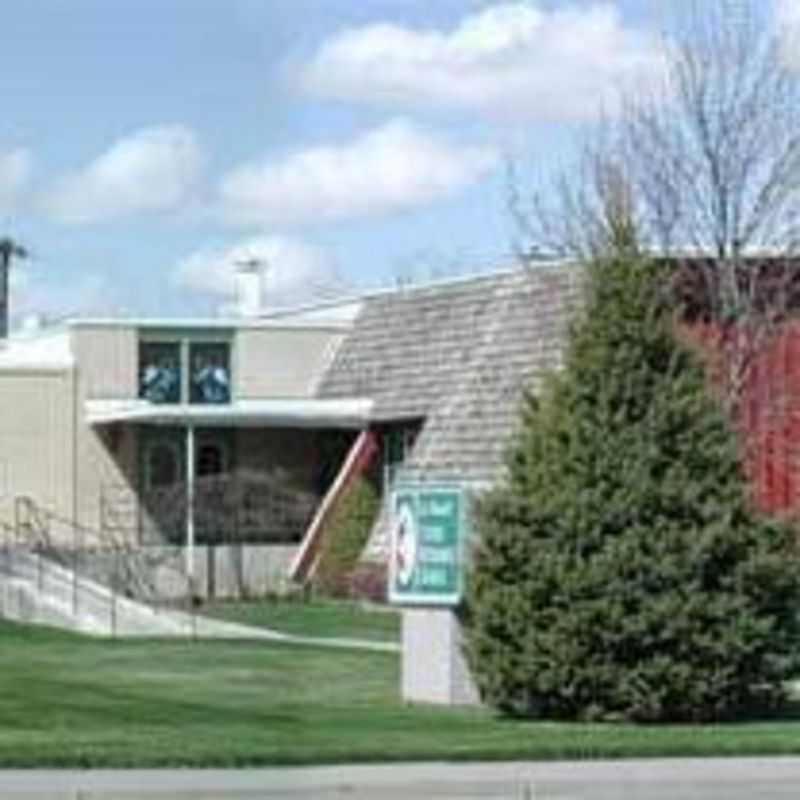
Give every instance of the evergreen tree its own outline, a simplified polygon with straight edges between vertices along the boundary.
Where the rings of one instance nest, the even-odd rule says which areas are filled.
[[[589,267],[586,316],[572,331],[562,373],[550,377],[538,400],[529,398],[520,435],[509,457],[509,479],[477,504],[476,527],[479,535],[468,580],[465,612],[467,656],[482,695],[489,704],[510,714],[589,719],[704,720],[725,718],[762,703],[782,700],[786,680],[796,676],[800,658],[800,568],[791,525],[759,515],[751,506],[734,430],[710,390],[700,355],[676,337],[674,321],[657,303],[658,282],[651,264],[637,258],[621,256]]]

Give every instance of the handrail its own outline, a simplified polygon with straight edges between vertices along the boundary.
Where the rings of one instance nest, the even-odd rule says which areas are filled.
[[[27,539],[35,544],[41,544],[52,548],[52,529],[53,523],[65,528],[73,534],[71,543],[61,543],[59,547],[70,549],[86,549],[86,539],[78,543],[78,535],[89,536],[91,541],[112,546],[107,549],[120,550],[134,550],[129,541],[105,534],[97,529],[61,515],[40,505],[29,496],[18,496],[15,500],[15,508],[17,513],[16,532],[19,539]],[[22,536],[25,532],[29,533],[28,537]],[[23,517],[25,513],[29,515],[27,519]]]
[[[158,593],[152,591],[154,586],[149,579],[147,554],[127,537],[120,538],[61,515],[37,504],[33,498],[22,496],[15,498],[15,524],[11,525],[0,519],[0,527],[5,533],[5,548],[18,549],[21,545],[37,557],[36,568],[40,590],[44,584],[46,570],[44,558],[49,558],[70,574],[73,588],[73,613],[77,614],[81,589],[86,580],[104,583],[82,565],[80,556],[81,552],[107,553],[112,560],[106,563],[111,571],[106,576],[114,610],[119,594],[132,597],[156,610],[160,604]],[[192,603],[193,587],[192,579],[181,566],[167,564],[186,588],[182,597],[188,603],[187,612],[193,617],[196,612]],[[61,526],[71,532],[71,536],[53,542],[53,526]],[[139,562],[144,554],[145,562]]]

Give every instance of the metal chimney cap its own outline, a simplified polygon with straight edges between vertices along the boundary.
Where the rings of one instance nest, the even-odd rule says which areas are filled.
[[[234,262],[238,272],[241,273],[259,273],[266,265],[266,260],[252,256],[252,258],[238,260]]]

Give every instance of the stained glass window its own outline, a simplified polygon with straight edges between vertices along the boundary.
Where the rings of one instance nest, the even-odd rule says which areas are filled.
[[[230,379],[230,359],[229,344],[225,342],[192,342],[189,348],[189,402],[199,404],[220,404],[229,403],[231,398]]]
[[[139,355],[139,397],[154,403],[179,403],[181,396],[181,381],[180,346],[178,342],[144,342],[140,344]]]

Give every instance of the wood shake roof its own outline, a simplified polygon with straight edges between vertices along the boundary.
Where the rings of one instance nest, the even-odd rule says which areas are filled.
[[[519,417],[519,406],[526,388],[536,391],[544,372],[560,367],[567,326],[581,300],[582,270],[572,265],[545,265],[428,286],[403,289],[366,298],[353,330],[341,346],[318,389],[319,398],[368,397],[374,399],[373,418],[377,422],[419,418],[426,420],[404,472],[410,478],[432,482],[454,480],[478,484],[492,483],[502,475],[505,452]]]

